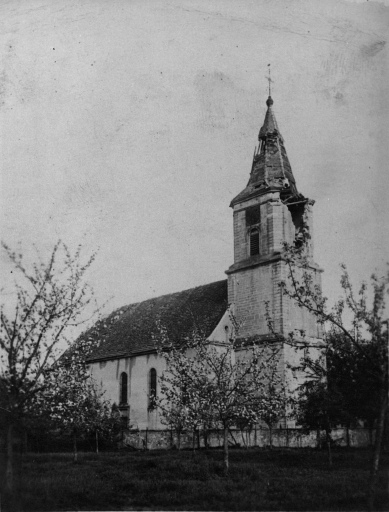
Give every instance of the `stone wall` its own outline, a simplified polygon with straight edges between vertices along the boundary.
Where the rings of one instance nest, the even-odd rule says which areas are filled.
[[[271,434],[268,428],[256,428],[249,432],[235,429],[230,429],[229,440],[230,446],[253,447],[262,447],[271,446],[278,447],[303,448],[307,447],[314,448],[320,446],[324,438],[324,432],[311,431],[308,435],[298,428],[290,429],[274,429]],[[147,430],[127,431],[123,436],[122,447],[139,450],[146,449],[183,449],[205,447],[205,440],[202,432],[184,432],[178,437],[177,433],[171,430]],[[346,428],[339,428],[332,431],[332,438],[335,446],[363,447],[371,445],[374,441],[374,432],[364,428],[349,429],[348,434]],[[209,447],[223,447],[223,430],[213,430],[208,434],[207,443]]]

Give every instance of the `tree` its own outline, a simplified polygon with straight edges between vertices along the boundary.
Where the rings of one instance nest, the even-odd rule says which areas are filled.
[[[317,430],[319,447],[321,443],[320,432],[325,431],[325,442],[328,452],[329,467],[332,467],[332,452],[331,447],[332,441],[331,430],[339,424],[350,423],[351,419],[347,416],[346,403],[349,397],[344,394],[350,390],[338,385],[340,369],[330,364],[337,358],[331,358],[335,353],[331,348],[330,337],[327,337],[327,342],[319,357],[312,358],[307,351],[301,359],[301,364],[293,369],[304,372],[306,379],[298,388],[298,397],[293,399],[294,413],[298,425],[302,426],[306,431]]]
[[[379,415],[380,405],[379,394],[371,392],[381,387],[378,377],[379,373],[378,367],[374,368],[378,361],[376,344],[371,342],[364,344],[364,352],[360,353],[352,343],[343,334],[335,333],[330,330],[326,337],[326,345],[321,360],[314,361],[308,357],[303,358],[300,369],[309,372],[311,379],[304,383],[300,390],[300,399],[298,404],[299,418],[305,426],[313,425],[318,422],[314,415],[315,408],[321,404],[321,410],[327,409],[328,415],[328,425],[330,429],[340,424],[346,427],[347,444],[349,445],[349,428],[361,421],[368,424],[371,431]]]
[[[199,365],[197,350],[200,348],[203,338],[195,332],[192,339],[188,340],[180,346],[173,345],[168,338],[166,330],[163,326],[159,326],[160,336],[156,341],[158,352],[165,360],[166,368],[160,378],[160,392],[159,396],[150,397],[151,401],[151,407],[156,407],[160,410],[161,422],[176,432],[179,450],[181,446],[181,433],[189,429],[195,431],[206,425],[210,428],[212,420],[211,415],[206,410],[206,404],[200,401],[198,393],[201,389],[193,390],[194,382],[199,383],[201,369]],[[194,400],[194,393],[196,393],[197,400]],[[193,357],[188,357],[190,352]]]
[[[337,334],[331,331],[327,334],[326,362],[328,387],[332,397],[336,398],[338,422],[349,428],[352,424],[362,421],[372,429],[379,415],[380,405],[379,393],[372,393],[372,390],[378,390],[381,385],[379,381],[380,370],[378,366],[380,357],[378,353],[380,349],[379,344],[372,340],[363,343],[363,352],[359,351],[343,334]]]
[[[60,240],[54,247],[48,262],[40,261],[29,268],[24,262],[21,254],[14,253],[6,244],[2,244],[3,249],[13,265],[15,276],[15,299],[13,304],[1,304],[0,317],[1,407],[7,411],[7,459],[6,482],[7,489],[12,490],[13,474],[12,464],[13,458],[13,430],[22,423],[31,411],[31,405],[39,394],[48,388],[44,376],[46,370],[52,366],[58,356],[57,346],[66,340],[72,328],[86,321],[87,308],[93,304],[93,291],[85,280],[85,275],[94,260],[95,254],[82,262],[80,245],[73,255]]]
[[[161,395],[155,400],[166,422],[171,421],[172,415],[176,414],[180,424],[194,428],[204,423],[219,426],[223,429],[224,461],[224,473],[229,474],[228,436],[230,428],[241,424],[256,424],[267,407],[273,407],[273,402],[268,399],[268,388],[266,384],[278,363],[278,346],[265,343],[261,344],[238,342],[235,335],[228,343],[213,345],[196,331],[192,337],[178,346],[171,343],[163,335],[158,349],[166,361],[166,370],[161,377]]]
[[[384,429],[384,425],[388,407],[388,338],[383,326],[385,322],[385,296],[388,292],[389,284],[389,272],[380,278],[373,274],[370,281],[370,288],[364,282],[356,294],[353,288],[346,267],[342,265],[341,285],[344,297],[336,302],[333,308],[328,308],[327,299],[322,294],[320,289],[314,282],[312,274],[309,269],[309,261],[306,255],[306,243],[310,233],[305,231],[303,243],[298,247],[285,246],[284,258],[288,264],[289,272],[288,280],[281,284],[284,294],[294,301],[298,306],[307,310],[315,316],[318,322],[328,327],[330,336],[338,340],[336,351],[340,358],[354,360],[354,370],[361,361],[367,377],[374,388],[373,392],[378,398],[378,404],[368,413],[375,415],[376,423],[375,445],[370,474],[368,493],[368,507],[373,509],[374,492]],[[309,345],[305,339],[298,341],[292,332],[288,341],[296,346],[305,347]],[[306,358],[305,366],[313,368],[315,363]],[[350,400],[343,412],[352,410]],[[361,410],[357,408],[353,414],[358,414]],[[351,322],[347,323],[346,317],[351,317]]]
[[[350,427],[362,421],[368,424],[371,431],[379,416],[380,406],[380,394],[371,391],[380,389],[379,370],[376,366],[378,361],[377,352],[378,347],[376,343],[370,342],[364,344],[364,352],[360,353],[352,343],[343,334],[330,331],[326,337],[326,344],[321,358],[313,359],[307,354],[302,358],[300,366],[295,368],[306,373],[309,378],[299,387],[299,396],[294,404],[297,423],[307,430],[324,430],[326,434],[326,444],[329,455],[329,463],[332,464],[331,449],[332,440],[331,435],[332,429],[342,425],[346,427],[346,439],[349,447],[349,431]]]
[[[332,467],[331,434],[331,430],[337,423],[337,407],[336,400],[329,390],[327,383],[321,380],[307,380],[300,388],[300,393],[297,401],[296,414],[297,424],[301,426],[308,431],[313,430],[317,430],[320,443],[320,431],[325,430],[325,441],[328,452],[328,456],[329,466]]]
[[[271,450],[273,446],[273,426],[281,419],[285,419],[288,414],[287,412],[290,400],[287,395],[285,387],[281,381],[278,372],[278,367],[272,363],[267,370],[267,374],[265,382],[265,392],[263,397],[259,418],[268,426],[269,432],[269,445]]]
[[[94,434],[96,439],[96,449],[98,453],[98,436],[108,432],[114,428],[114,424],[118,421],[117,416],[113,413],[111,405],[104,397],[104,393],[91,378],[85,360],[96,342],[92,336],[80,336],[55,365],[46,371],[45,380],[45,390],[37,396],[37,408],[47,416],[52,427],[58,429],[72,437],[73,441],[73,460],[77,463],[78,457],[77,440],[87,434]]]

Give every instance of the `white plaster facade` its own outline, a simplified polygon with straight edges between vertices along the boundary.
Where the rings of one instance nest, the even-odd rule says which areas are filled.
[[[126,358],[89,363],[90,374],[97,384],[101,386],[105,393],[104,397],[112,403],[120,405],[120,388],[121,384],[120,379],[122,372],[126,372],[128,377],[128,414],[130,427],[144,429],[146,428],[155,429],[163,428],[156,410],[149,411],[149,401],[150,369],[155,368],[157,375],[157,393],[158,391],[159,377],[165,369],[165,361],[163,357],[159,356],[155,353],[150,353]]]
[[[157,376],[157,394],[159,393],[160,377],[166,368],[166,363],[163,357],[155,353],[140,354],[124,358],[103,360],[89,363],[90,377],[105,391],[104,398],[120,406],[122,415],[127,415],[129,419],[129,425],[140,430],[149,429],[161,429],[167,427],[161,423],[158,411],[149,409],[150,380],[150,371],[155,368]],[[212,342],[219,343],[225,343],[233,328],[229,313],[227,310],[208,339]],[[124,371],[128,378],[127,384],[128,410],[120,404],[121,388],[121,375]]]

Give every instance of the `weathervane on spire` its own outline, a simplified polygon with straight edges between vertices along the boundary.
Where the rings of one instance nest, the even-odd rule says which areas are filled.
[[[269,84],[269,97],[271,97],[271,83],[274,83],[272,79],[271,78],[271,65],[269,62],[268,67],[268,73],[269,73],[268,77],[265,78],[268,80]]]

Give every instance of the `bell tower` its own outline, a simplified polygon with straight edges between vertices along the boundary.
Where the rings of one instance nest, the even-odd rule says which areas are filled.
[[[315,201],[306,198],[299,192],[273,110],[273,101],[269,90],[266,115],[258,136],[259,143],[254,152],[249,180],[246,187],[230,202],[233,209],[234,254],[234,263],[226,272],[228,276],[228,301],[232,305],[236,318],[242,322],[240,337],[259,341],[274,338],[269,330],[266,315],[267,307],[273,321],[274,329],[278,334],[286,336],[290,332],[296,330],[304,331],[307,338],[313,341],[322,338],[321,328],[317,323],[314,316],[304,309],[300,308],[284,295],[280,286],[281,281],[287,282],[289,271],[285,257],[285,244],[292,245],[306,244],[305,251],[309,264],[308,270],[317,286],[321,286],[321,269],[313,261],[312,207]],[[304,231],[309,233],[308,237],[303,236]],[[284,350],[284,359],[289,357]]]

